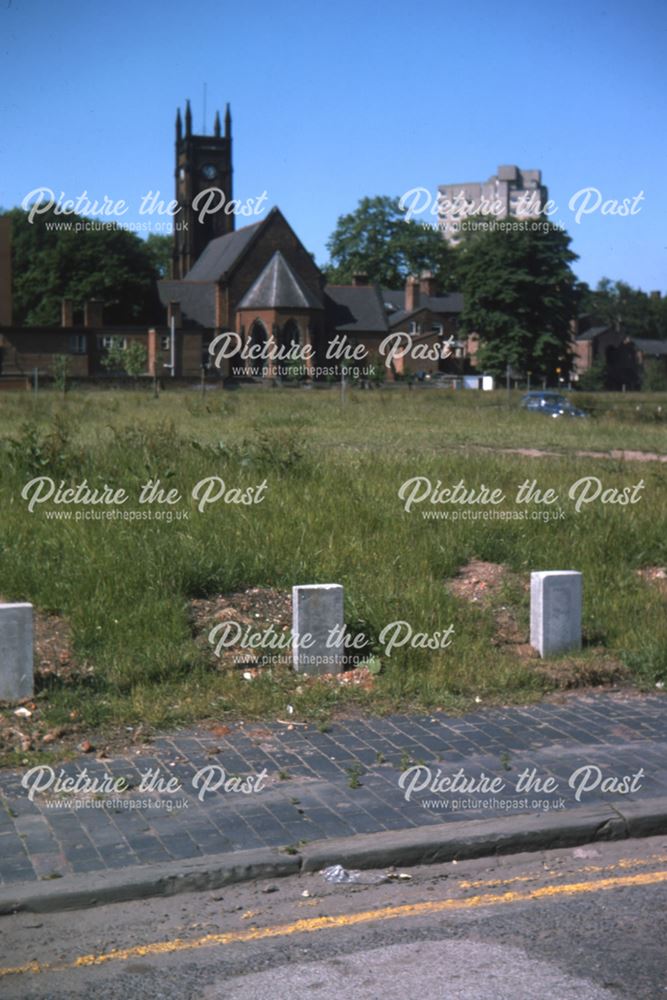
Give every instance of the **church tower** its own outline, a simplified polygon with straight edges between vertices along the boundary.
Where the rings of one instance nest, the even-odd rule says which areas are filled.
[[[192,129],[192,113],[188,99],[183,122],[179,107],[176,119],[176,169],[175,174],[176,200],[180,209],[174,217],[173,279],[183,279],[210,240],[233,231],[235,216],[231,212],[227,214],[223,209],[232,201],[232,145],[230,108],[226,107],[223,136],[219,112],[216,112],[213,135],[194,135]],[[202,208],[208,204],[209,212],[201,222],[197,219]]]

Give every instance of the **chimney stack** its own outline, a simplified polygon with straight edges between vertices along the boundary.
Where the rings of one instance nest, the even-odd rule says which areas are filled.
[[[103,326],[103,301],[100,299],[90,299],[85,301],[84,306],[84,328],[99,328]]]
[[[62,328],[72,328],[74,325],[74,318],[73,320],[74,313],[73,300],[70,298],[63,298],[61,301],[61,324]]]
[[[12,234],[11,218],[5,216],[0,218],[0,326],[12,326],[12,258],[11,254]]]
[[[429,270],[421,271],[420,280],[420,293],[427,297],[433,297],[437,295],[437,289],[436,280],[433,272]]]
[[[353,279],[352,284],[356,287],[367,286],[369,283],[368,275],[364,273],[357,273],[353,275]]]
[[[418,278],[413,275],[409,275],[406,280],[405,293],[405,310],[410,313],[419,307],[420,295],[420,283]]]

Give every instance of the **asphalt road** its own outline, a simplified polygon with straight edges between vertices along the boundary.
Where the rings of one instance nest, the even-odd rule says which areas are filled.
[[[236,1000],[298,1000],[309,997],[342,1000],[395,1000],[414,997],[477,1000],[667,998],[667,836],[406,870],[413,878],[379,885],[328,885],[319,874],[230,887],[223,890],[51,915],[22,914],[0,918],[0,998],[105,998]]]

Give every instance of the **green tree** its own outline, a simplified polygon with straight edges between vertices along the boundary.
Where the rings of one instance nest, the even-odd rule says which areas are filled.
[[[521,374],[530,371],[539,376],[554,379],[558,367],[567,372],[570,354],[571,323],[576,307],[575,277],[569,265],[578,257],[569,249],[570,237],[563,230],[550,225],[545,229],[512,229],[500,225],[485,231],[479,230],[465,238],[457,250],[459,283],[464,295],[464,309],[461,319],[462,330],[480,334],[479,362],[482,368],[496,375],[504,373],[508,364]]]
[[[664,392],[667,388],[667,369],[664,361],[656,359],[645,359],[643,368],[642,387],[645,391],[660,392]]]
[[[76,224],[84,226],[91,221],[77,216],[55,216],[52,212],[37,216],[31,224],[27,212],[17,208],[5,213],[12,219],[13,297],[14,321],[19,325],[51,325],[59,322],[61,299],[69,296],[79,307],[86,299],[97,298],[104,302],[105,321],[111,323],[147,323],[159,321],[163,313],[157,294],[156,282],[159,275],[154,256],[144,241],[131,232],[113,225],[97,229],[75,231]],[[69,229],[48,228],[48,223],[72,223]]]
[[[604,390],[607,386],[607,371],[605,361],[597,360],[592,364],[590,368],[580,374],[578,386],[582,391],[597,391]]]
[[[611,327],[633,338],[667,339],[667,299],[661,296],[653,296],[622,281],[612,281],[608,278],[602,278],[594,290],[583,283],[580,287],[580,313],[590,315],[595,321]]]
[[[171,235],[167,235],[152,233],[148,235],[145,242],[146,248],[156,273],[162,278],[169,278],[171,273],[171,267],[173,256],[173,239]]]
[[[331,262],[323,269],[331,283],[350,283],[355,274],[363,273],[373,282],[392,289],[403,288],[407,275],[426,269],[431,270],[443,291],[451,282],[453,253],[437,230],[414,221],[406,222],[399,206],[399,199],[387,196],[363,197],[354,212],[339,217],[336,227],[327,244]]]

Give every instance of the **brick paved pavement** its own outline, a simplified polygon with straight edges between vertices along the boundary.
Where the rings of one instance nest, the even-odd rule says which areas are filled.
[[[481,711],[458,718],[443,714],[374,718],[336,722],[327,733],[311,727],[253,723],[235,725],[222,737],[200,728],[158,738],[150,745],[104,761],[90,756],[62,765],[63,773],[74,778],[84,770],[97,779],[125,777],[133,788],[118,795],[65,795],[37,794],[31,802],[22,783],[23,772],[0,772],[0,883],[13,883],[268,846],[292,846],[327,838],[537,811],[536,798],[570,809],[605,801],[667,795],[667,697],[639,697],[611,694],[594,694],[553,703]],[[452,775],[463,767],[466,779],[500,778],[507,787],[494,795],[483,792],[434,794],[425,789],[407,801],[397,782],[403,769],[416,765],[429,766],[433,777]],[[588,764],[599,767],[604,776],[634,774],[642,767],[641,788],[626,796],[597,789],[582,795],[579,804],[567,781],[574,770]],[[266,771],[261,790],[253,794],[211,791],[200,800],[192,782],[196,773],[215,764],[224,769],[227,776],[244,777]],[[555,794],[514,792],[517,776],[526,768],[535,768],[539,778],[554,777],[560,786]],[[164,779],[176,777],[182,786],[171,794],[140,791],[140,781],[150,767]]]

